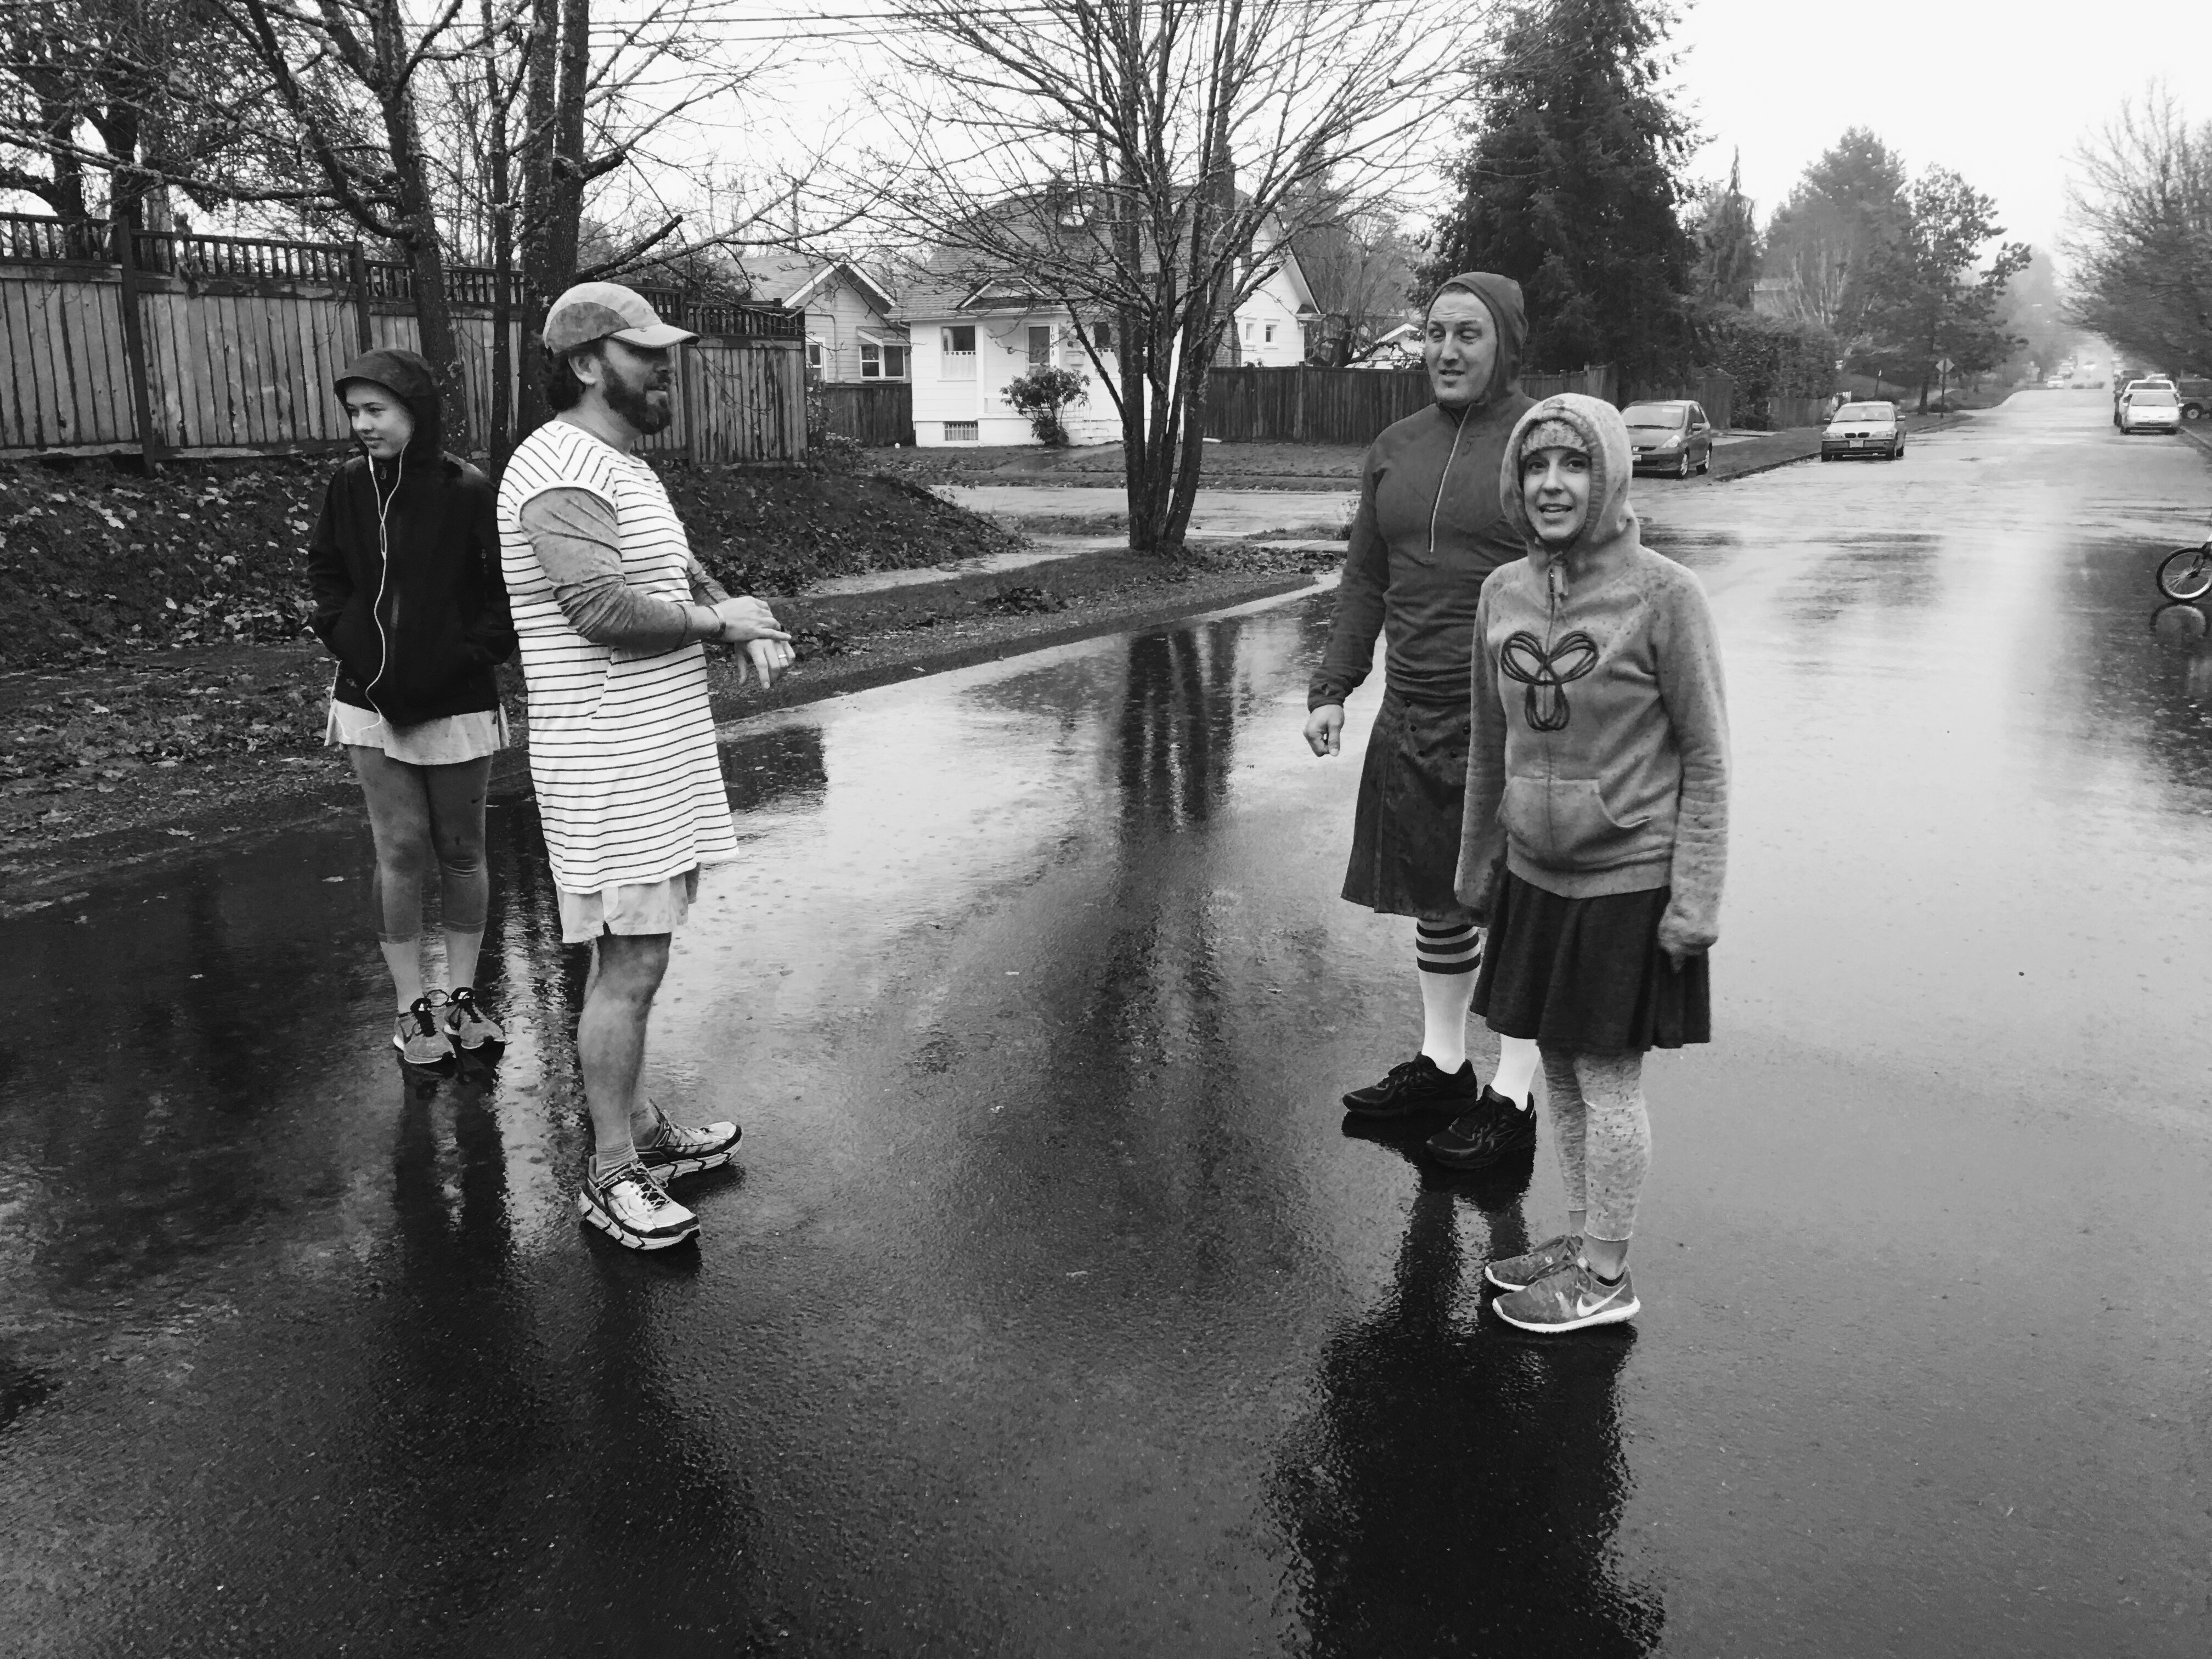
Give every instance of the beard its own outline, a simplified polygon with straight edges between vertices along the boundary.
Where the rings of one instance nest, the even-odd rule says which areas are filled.
[[[673,418],[672,393],[661,392],[656,403],[654,389],[649,387],[642,376],[635,381],[617,370],[608,375],[602,388],[608,409],[643,436],[658,433],[670,425]]]

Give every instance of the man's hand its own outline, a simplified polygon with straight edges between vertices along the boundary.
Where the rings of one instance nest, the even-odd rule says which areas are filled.
[[[1315,756],[1326,757],[1340,753],[1341,733],[1345,720],[1345,712],[1341,704],[1323,704],[1310,711],[1304,729],[1304,735]]]
[[[737,644],[763,639],[788,640],[788,636],[781,628],[767,604],[749,595],[724,599],[711,607],[723,623],[719,642]]]

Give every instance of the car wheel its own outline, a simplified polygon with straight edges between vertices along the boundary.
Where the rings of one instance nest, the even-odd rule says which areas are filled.
[[[1710,473],[1711,458],[1710,450],[1700,462],[1696,470],[1700,476]]]

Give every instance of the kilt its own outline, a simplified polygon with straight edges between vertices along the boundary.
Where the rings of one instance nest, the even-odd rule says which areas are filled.
[[[1384,694],[1366,749],[1356,809],[1353,842],[1341,896],[1377,912],[1436,921],[1467,921],[1473,916],[1455,895],[1471,717],[1465,698],[1445,703],[1412,702],[1392,689]]]

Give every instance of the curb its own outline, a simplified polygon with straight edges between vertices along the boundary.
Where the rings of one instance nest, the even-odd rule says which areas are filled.
[[[335,811],[357,810],[358,788],[349,777],[289,797],[252,825],[225,825],[220,821],[251,811],[250,804],[218,807],[161,824],[83,837],[54,849],[67,867],[9,880],[7,902],[0,902],[0,923],[34,913],[126,879],[169,870],[320,822]],[[750,719],[870,689],[1114,635],[1158,628],[1185,619],[1321,586],[1311,573],[1259,578],[1223,592],[1029,634],[947,647],[892,663],[854,662],[795,681],[787,679],[764,696],[714,695],[709,706],[720,744],[740,735],[727,729]],[[511,806],[531,796],[527,748],[519,746],[499,751],[493,763],[486,799]],[[171,830],[187,832],[189,841],[170,837]]]
[[[1731,482],[1817,458],[1819,454],[1819,442],[1815,435],[1811,448],[1803,453],[1769,459],[1723,475],[1716,473],[1711,480],[1715,483]],[[1917,436],[1963,424],[1972,417],[1973,410],[1931,418],[1925,425],[1908,428],[1909,434]]]

